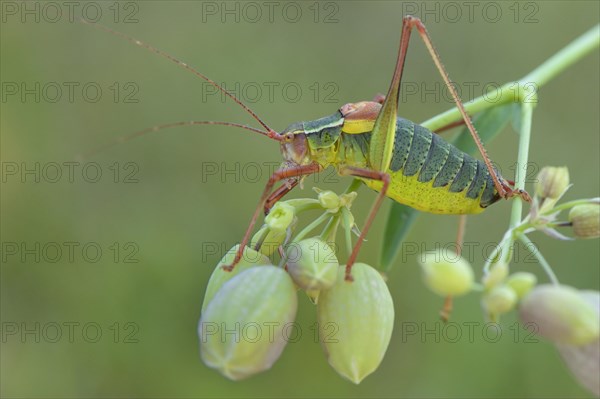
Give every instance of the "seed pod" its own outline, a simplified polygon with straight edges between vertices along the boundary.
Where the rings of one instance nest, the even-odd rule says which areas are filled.
[[[389,343],[393,327],[394,315],[393,302],[387,286],[379,272],[366,264],[358,263],[352,267],[353,282],[345,281],[344,266],[340,267],[336,283],[328,290],[321,291],[317,307],[317,316],[321,343],[330,365],[342,376],[357,384],[368,375],[377,369],[383,358]]]
[[[581,385],[593,393],[596,397],[600,397],[600,336],[588,344],[579,346],[563,344],[556,344],[558,350],[568,367]],[[600,316],[600,293],[597,291],[584,291],[580,293],[580,296],[596,309],[596,313]]]
[[[600,334],[599,318],[595,308],[583,299],[577,290],[568,286],[548,285],[541,285],[533,289],[521,302],[520,315],[522,322],[534,325],[538,334],[555,343],[578,345],[587,344],[597,339]]]
[[[490,315],[500,315],[508,312],[513,309],[517,301],[517,295],[512,288],[506,285],[497,285],[484,295],[482,299],[482,305]]]
[[[233,380],[239,380],[269,369],[282,353],[290,334],[289,328],[295,318],[297,307],[297,297],[294,285],[288,274],[283,270],[274,266],[254,267],[244,271],[224,284],[202,314],[199,324],[200,351],[202,359],[207,366],[217,369],[223,375]]]
[[[474,274],[471,265],[462,257],[455,255],[451,258],[447,257],[445,252],[438,251],[436,252],[430,252],[422,254],[420,261],[422,267],[424,280],[429,289],[441,296],[457,296],[465,294],[471,290],[474,279]]]
[[[259,241],[263,236],[266,232],[266,236],[262,242],[258,252],[268,257],[269,256],[276,252],[280,245],[284,243],[287,234],[286,230],[280,231],[276,231],[269,229],[265,224],[252,238],[249,245],[251,248],[255,248]]]
[[[240,245],[236,245],[228,251],[218,264],[211,275],[206,289],[202,309],[202,313],[204,311],[217,292],[223,285],[226,282],[243,271],[255,266],[270,265],[271,263],[267,257],[247,247],[244,250],[242,258],[238,264],[234,268],[231,272],[223,270],[222,266],[226,265],[230,265],[233,261]]]
[[[537,282],[537,278],[534,274],[527,272],[518,272],[509,276],[506,282],[507,285],[512,288],[517,295],[518,299],[521,300],[534,287]]]
[[[558,199],[568,187],[569,183],[569,173],[567,167],[553,167],[547,166],[542,168],[537,177],[537,182],[535,187],[536,193],[540,198]]]
[[[571,208],[569,215],[569,220],[573,226],[573,232],[576,237],[581,238],[596,238],[600,237],[600,204],[582,204]]]
[[[298,242],[293,242],[286,248],[287,260],[287,268],[294,281],[303,289],[307,291],[323,290],[332,286],[336,281],[339,265],[339,263],[332,248],[325,242],[319,238],[314,237],[302,240]]]
[[[294,218],[295,214],[295,208],[292,206],[284,202],[277,202],[271,209],[269,213],[265,218],[265,223],[271,230],[279,233],[284,232],[291,224]]]

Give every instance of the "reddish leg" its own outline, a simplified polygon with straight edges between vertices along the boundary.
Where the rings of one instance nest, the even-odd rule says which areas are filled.
[[[264,214],[267,215],[270,211],[270,210],[274,205],[277,202],[282,198],[295,187],[300,183],[300,179],[293,179],[293,180],[286,182],[273,192],[265,202],[264,209]]]
[[[250,239],[252,231],[263,207],[270,194],[273,187],[280,180],[308,175],[319,172],[321,169],[320,165],[316,164],[312,164],[308,165],[300,165],[290,168],[276,171],[269,179],[262,194],[258,205],[253,215],[248,227],[240,244],[239,249],[231,265],[224,265],[223,269],[230,272],[241,259],[243,254],[243,251]]]
[[[531,200],[530,196],[523,190],[513,190],[505,180],[497,175],[475,128],[462,103],[460,98],[447,73],[424,25],[419,18],[410,15],[403,18],[403,27],[401,41],[400,52],[397,63],[397,67],[400,71],[400,77],[403,66],[409,39],[412,28],[416,28],[418,32],[425,44],[438,70],[450,92],[458,109],[461,114],[466,125],[471,134],[493,180],[496,189],[501,197],[508,198],[518,195],[523,199],[527,201]]]
[[[366,169],[351,167],[345,167],[338,172],[342,175],[346,175],[368,179],[380,181],[384,184],[383,185],[378,195],[368,216],[364,226],[348,260],[346,266],[346,281],[352,281],[351,269],[356,260],[358,253],[375,216],[380,207],[389,187],[390,179],[389,174]]]
[[[459,224],[457,234],[456,243],[457,251],[457,255],[461,255],[462,249],[464,242],[464,237],[466,230],[467,215],[459,215]],[[445,299],[444,304],[440,312],[440,317],[444,323],[448,322],[452,311],[453,305],[453,297],[448,295]]]
[[[440,311],[440,317],[443,322],[446,323],[448,322],[452,312],[453,308],[453,298],[452,296],[448,296],[444,299],[444,303],[442,308]]]

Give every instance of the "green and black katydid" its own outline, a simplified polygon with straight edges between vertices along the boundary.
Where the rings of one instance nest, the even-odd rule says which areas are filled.
[[[300,182],[305,176],[319,172],[330,166],[335,167],[339,174],[356,177],[379,193],[346,265],[347,278],[351,279],[350,271],[371,224],[385,196],[420,210],[442,214],[463,214],[478,213],[501,198],[519,196],[528,202],[530,198],[526,191],[512,189],[509,183],[492,166],[472,122],[446,72],[422,22],[417,17],[405,16],[403,22],[398,57],[391,84],[385,98],[379,96],[375,100],[346,104],[331,115],[314,121],[294,123],[280,133],[272,129],[248,107],[218,84],[193,68],[168,54],[136,39],[96,24],[101,29],[126,39],[175,63],[214,86],[238,104],[260,124],[264,130],[229,122],[207,121],[186,121],[157,126],[137,132],[112,143],[129,140],[147,133],[171,127],[195,125],[224,125],[238,127],[261,134],[279,142],[284,161],[281,167],[269,178],[233,263],[225,268],[231,270],[241,258],[243,249],[249,241],[255,224],[262,210],[268,211],[270,207]],[[482,156],[480,161],[461,151],[424,127],[397,116],[400,84],[410,36],[413,27],[417,29],[425,44]],[[278,181],[285,183],[273,192]]]

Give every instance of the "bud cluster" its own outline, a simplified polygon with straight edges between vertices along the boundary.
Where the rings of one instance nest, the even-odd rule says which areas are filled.
[[[558,232],[557,227],[571,226],[573,235],[577,238],[600,238],[600,198],[583,199],[569,202],[561,205],[556,205],[571,186],[569,182],[569,173],[566,167],[547,167],[542,168],[538,175],[533,202],[529,215],[526,221],[528,227],[541,231],[554,238],[565,240],[569,240],[570,238]],[[568,222],[562,222],[557,220],[561,210],[570,209]]]
[[[384,279],[377,270],[364,263],[356,263],[348,274],[345,266],[339,263],[335,243],[338,230],[343,230],[349,254],[352,249],[352,235],[359,235],[351,210],[356,192],[342,194],[316,189],[317,199],[295,199],[277,202],[265,218],[264,225],[255,233],[232,272],[230,268],[241,248],[235,245],[214,269],[206,290],[199,327],[201,357],[206,364],[232,380],[242,379],[269,369],[280,356],[288,340],[281,330],[295,319],[298,299],[297,291],[302,290],[316,306],[321,346],[329,363],[338,374],[357,384],[379,367],[390,341],[394,320],[393,301]],[[565,240],[573,239],[558,232],[557,228],[570,227],[575,238],[596,238],[600,236],[600,198],[584,199],[557,204],[570,186],[568,169],[564,167],[545,167],[539,174],[531,209],[525,219],[511,226],[484,266],[480,283],[476,282],[472,265],[460,255],[441,251],[422,253],[420,262],[424,283],[434,293],[445,298],[443,317],[448,317],[452,298],[476,291],[480,292],[483,312],[490,321],[498,321],[501,316],[517,308],[525,326],[534,326],[535,333],[553,342],[558,348],[568,366],[585,387],[597,387],[600,350],[600,294],[583,292],[559,284],[550,267],[534,245],[529,246],[554,284],[537,286],[537,276],[529,272],[509,272],[513,245],[517,240],[533,244],[525,235],[538,230],[554,238]],[[240,339],[239,333],[221,335],[215,334],[207,327],[217,325],[228,331],[239,325],[272,325],[269,335],[259,335],[252,339]],[[321,215],[301,229],[298,228],[300,216],[310,210],[321,210]],[[557,220],[562,210],[569,210],[568,221]],[[330,326],[335,326],[336,338],[330,339]],[[322,225],[319,235],[313,232]]]
[[[451,298],[464,295],[472,291],[483,291],[481,303],[483,308],[489,319],[497,320],[499,315],[506,313],[514,309],[520,299],[524,297],[531,288],[536,284],[537,278],[530,272],[520,272],[509,275],[508,264],[501,262],[494,263],[490,270],[483,276],[481,285],[476,284],[474,280],[474,273],[472,267],[468,261],[462,257],[455,254],[451,256],[443,251],[422,253],[420,262],[424,281],[427,287],[433,292],[445,298]]]
[[[493,321],[497,321],[501,315],[510,312],[521,302],[525,301],[522,307],[527,303],[530,291],[537,292],[534,288],[538,278],[530,272],[519,272],[510,274],[509,267],[511,252],[510,248],[514,240],[522,238],[529,232],[539,230],[554,238],[571,239],[556,231],[557,227],[572,226],[574,237],[583,238],[594,238],[600,236],[600,199],[596,198],[573,201],[558,206],[557,203],[570,187],[568,169],[564,167],[544,167],[539,174],[530,213],[520,224],[508,231],[503,240],[486,264],[480,285],[474,282],[474,274],[469,262],[460,256],[439,251],[422,254],[421,263],[425,284],[430,290],[448,300],[453,297],[463,295],[474,290],[482,292],[481,305],[487,317]],[[568,222],[557,221],[558,214],[565,209],[570,209]],[[573,323],[571,327],[578,329],[577,323]],[[555,277],[551,274],[551,279],[556,282]],[[541,262],[547,263],[542,257]],[[558,292],[550,295],[557,296]]]
[[[245,247],[240,261],[231,271],[225,267],[232,264],[240,246],[235,246],[224,256],[212,273],[206,291],[199,325],[200,351],[204,363],[232,380],[239,380],[269,369],[280,356],[287,342],[286,335],[280,330],[294,321],[297,308],[297,289],[303,290],[317,308],[321,344],[330,365],[342,376],[357,384],[364,378],[376,370],[383,358],[390,340],[393,327],[394,313],[392,298],[383,277],[374,268],[362,263],[355,264],[351,271],[352,282],[346,279],[345,266],[341,267],[333,246],[339,225],[345,231],[347,238],[357,231],[350,208],[356,196],[355,192],[339,195],[329,191],[317,190],[318,199],[295,199],[276,203],[265,219],[265,223],[252,238],[249,247]],[[268,334],[259,335],[250,340],[239,336],[234,327],[240,325],[273,326]],[[298,215],[309,210],[322,210],[323,214],[298,233],[294,232],[298,224]],[[210,326],[217,326],[231,332],[224,335],[214,333]],[[319,236],[308,236],[321,224],[326,224]],[[335,326],[336,336],[331,340],[328,327]],[[279,268],[273,258],[279,254]]]
[[[501,261],[493,264],[489,271],[482,276],[482,283],[484,292],[482,297],[481,304],[484,311],[489,319],[494,321],[498,320],[500,315],[507,313],[514,309],[518,302],[537,284],[537,277],[533,274],[529,272],[517,272],[509,275],[509,265]]]

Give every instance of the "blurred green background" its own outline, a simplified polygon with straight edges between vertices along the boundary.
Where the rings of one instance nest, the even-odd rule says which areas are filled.
[[[107,33],[70,21],[67,7],[59,17],[43,2],[2,2],[1,50],[2,264],[1,271],[2,307],[1,395],[9,397],[588,397],[587,393],[575,383],[550,343],[527,340],[513,313],[503,319],[499,339],[487,339],[477,293],[456,300],[452,319],[461,334],[458,340],[437,321],[441,300],[425,289],[420,279],[414,248],[428,249],[454,241],[457,217],[422,215],[408,237],[409,245],[388,278],[395,304],[396,326],[388,352],[379,369],[356,387],[330,369],[314,336],[315,309],[302,294],[297,321],[304,332],[299,342],[289,345],[272,370],[241,382],[231,382],[203,365],[199,357],[196,329],[206,282],[222,253],[240,239],[269,172],[280,157],[277,145],[255,134],[221,127],[174,129],[116,146],[88,160],[76,161],[76,156],[120,135],[162,123],[206,119],[254,123],[239,107],[208,90],[202,81],[160,57]],[[271,126],[279,131],[292,122],[329,115],[344,103],[368,99],[387,90],[397,51],[402,15],[410,11],[423,17],[448,70],[467,98],[482,94],[483,87],[519,78],[598,22],[599,3],[570,1],[476,3],[470,16],[468,6],[447,7],[441,2],[274,2],[271,19],[267,3],[154,1],[75,3],[74,19],[102,12],[99,22],[145,41],[189,63],[238,94]],[[599,57],[596,51],[542,88],[534,116],[531,149],[532,170],[543,165],[568,165],[573,185],[567,200],[599,195]],[[422,92],[406,96],[400,115],[420,122],[452,106],[421,40],[414,34],[404,75],[406,84]],[[599,241],[558,242],[537,233],[533,237],[563,283],[586,289],[599,289]],[[510,203],[499,203],[483,214],[470,218],[466,239],[475,248],[469,256],[479,273],[486,247],[499,240],[507,227]],[[509,128],[487,147],[493,159],[509,178],[517,155],[517,135]],[[388,201],[360,254],[361,261],[377,264]],[[290,196],[312,196],[311,186],[341,191],[350,182],[327,172]],[[536,262],[520,247],[513,270],[532,270],[545,282]],[[375,195],[362,188],[353,210],[362,221]],[[472,339],[463,323],[476,322]],[[55,100],[58,86],[63,96]],[[414,326],[418,334],[406,334]]]

